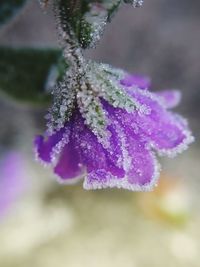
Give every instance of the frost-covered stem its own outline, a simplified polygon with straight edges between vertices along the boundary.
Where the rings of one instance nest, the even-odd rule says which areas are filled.
[[[85,71],[83,67],[84,65],[84,60],[81,49],[78,46],[74,40],[73,38],[72,40],[68,34],[67,38],[64,39],[65,43],[63,47],[63,56],[67,63],[70,64],[70,68],[74,75],[76,75],[79,79],[84,75]]]
[[[54,0],[53,10],[54,10],[58,35],[61,47],[63,48],[63,56],[67,63],[68,64],[70,64],[70,68],[73,73],[77,75],[82,76],[84,73],[83,68],[84,64],[84,60],[83,56],[82,51],[79,45],[76,37],[68,22],[63,22],[61,16],[59,8],[60,8],[58,0]],[[75,2],[81,2],[79,1],[70,1],[74,4],[72,5],[75,6]]]

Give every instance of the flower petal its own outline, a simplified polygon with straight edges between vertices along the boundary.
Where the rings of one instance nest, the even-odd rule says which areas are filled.
[[[149,109],[149,114],[139,114],[137,111],[134,119],[142,132],[146,135],[149,140],[149,143],[161,154],[165,154],[169,156],[174,156],[179,153],[186,149],[189,143],[193,142],[193,138],[187,126],[183,127],[183,123],[182,123],[177,119],[176,115],[166,110],[159,101],[159,97],[155,96],[155,95],[148,91],[143,91],[135,89],[136,90],[131,90],[131,95],[139,101],[142,105],[146,105]]]
[[[76,180],[80,178],[81,174],[83,174],[84,169],[82,164],[81,163],[80,158],[78,154],[74,148],[72,140],[70,140],[69,143],[65,144],[57,164],[54,169],[54,173],[58,175],[59,182],[63,183],[76,182]]]
[[[143,191],[150,190],[155,186],[159,175],[159,170],[160,168],[154,155],[150,149],[146,145],[146,143],[141,141],[140,138],[138,141],[138,136],[134,136],[136,137],[129,137],[129,153],[131,156],[131,160],[130,169],[127,173],[128,181],[132,186],[130,187],[135,189],[134,190],[138,189],[139,191]]]
[[[161,99],[161,100],[165,107],[171,109],[169,108],[173,108],[175,107],[180,103],[181,99],[181,92],[178,90],[163,90],[165,91],[161,91],[156,93]]]
[[[129,140],[126,147],[129,154],[129,158],[132,158],[130,163],[129,168],[124,176],[124,177],[119,178],[104,170],[99,170],[93,171],[89,173],[84,182],[84,189],[100,189],[109,187],[111,188],[115,187],[122,188],[134,191],[147,191],[151,190],[156,183],[159,175],[159,166],[152,152],[146,147],[144,143],[140,143],[139,139],[131,137],[133,138],[128,138]]]
[[[87,126],[85,126],[82,118],[79,114],[74,121],[73,134],[74,143],[76,144],[76,148],[75,149],[79,152],[82,163],[86,166],[88,174],[89,173],[90,173],[97,170],[104,170],[113,174],[120,177],[124,175],[124,172],[122,168],[118,167],[114,160],[115,156],[110,154],[103,146],[98,140],[97,138]],[[113,146],[116,144],[117,140],[116,141],[113,137]]]
[[[47,163],[51,163],[52,161],[52,152],[55,146],[62,140],[65,130],[64,126],[63,128],[58,131],[52,135],[46,138],[44,136],[38,135],[35,137],[34,144],[35,149],[37,158]]]
[[[125,78],[120,81],[121,84],[127,87],[136,86],[140,88],[141,89],[149,89],[149,88],[151,84],[151,79],[149,77],[140,75],[130,75],[130,74],[125,77]]]
[[[25,158],[21,152],[15,151],[11,151],[4,155],[4,159],[0,159],[0,218],[6,214],[11,206],[16,203],[17,199],[22,195],[27,187],[28,186],[26,177],[27,177],[26,163]]]
[[[159,171],[159,167],[157,162],[147,143],[147,139],[134,127],[133,131],[134,118],[133,114],[129,114],[120,109],[113,108],[112,106],[105,102],[104,103],[104,107],[109,115],[109,120],[112,121],[112,127],[114,130],[117,137],[119,148],[120,146],[120,152],[115,153],[116,155],[119,153],[118,161],[121,162],[123,168],[125,173],[122,177],[116,176],[109,172],[107,172],[103,169],[94,170],[90,172],[85,180],[84,184],[84,188],[89,189],[97,189],[109,187],[115,187],[127,189],[135,191],[148,190],[152,189],[156,182],[158,177]]]

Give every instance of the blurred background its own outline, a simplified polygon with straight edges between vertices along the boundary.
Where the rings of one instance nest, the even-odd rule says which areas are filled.
[[[110,24],[96,49],[84,52],[87,57],[114,65],[135,73],[145,74],[152,77],[153,91],[168,88],[180,88],[183,93],[183,101],[177,110],[189,119],[196,141],[189,150],[174,159],[161,159],[163,166],[160,182],[154,192],[146,193],[136,193],[119,190],[83,191],[82,183],[72,186],[60,186],[53,178],[51,171],[44,168],[34,161],[34,154],[32,150],[32,141],[35,133],[42,132],[45,126],[44,116],[46,108],[36,107],[16,103],[2,96],[0,100],[0,241],[0,267],[80,267],[84,266],[91,267],[97,266],[112,267],[124,266],[129,267],[200,267],[200,229],[200,211],[199,207],[200,195],[200,141],[200,126],[199,122],[200,112],[200,51],[200,0],[146,0],[142,9],[133,9],[128,5],[123,5]],[[30,0],[19,16],[14,17],[11,22],[0,29],[0,46],[18,47],[53,48],[58,46],[53,16],[50,11],[45,15],[36,0]]]

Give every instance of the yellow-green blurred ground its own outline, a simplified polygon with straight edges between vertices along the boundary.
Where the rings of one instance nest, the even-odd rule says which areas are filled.
[[[50,174],[48,170],[44,170],[31,162],[27,161],[30,176],[32,183],[31,187],[18,202],[14,204],[8,213],[2,220],[0,224],[0,267],[64,267],[68,266],[73,267],[85,266],[90,267],[99,266],[112,267],[117,266],[135,267],[157,266],[168,267],[199,267],[200,233],[199,229],[200,217],[198,206],[199,196],[197,187],[184,180],[184,174],[179,179],[180,169],[182,165],[182,172],[187,174],[184,155],[178,162],[173,172],[178,175],[173,177],[169,174],[162,175],[158,188],[153,193],[136,193],[120,190],[88,191],[83,190],[81,183],[73,186],[61,186],[49,178]],[[190,151],[190,158],[194,164],[189,166],[198,168],[194,153]],[[193,171],[193,175],[197,175],[197,171]]]

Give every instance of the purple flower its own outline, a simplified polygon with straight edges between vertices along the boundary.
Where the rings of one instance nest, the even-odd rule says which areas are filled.
[[[23,156],[18,152],[12,151],[5,155],[5,156],[0,162],[0,217],[3,216],[16,201],[24,191],[26,186],[25,179],[26,174],[24,169],[25,167],[25,162]]]
[[[147,89],[149,88],[151,84],[151,80],[148,76],[136,75],[127,75],[122,81],[121,79],[121,84],[127,87],[130,87],[135,86],[140,88],[141,89]]]
[[[187,124],[186,120],[169,109],[176,106],[180,100],[180,94],[177,90],[165,91],[154,93],[148,90],[150,86],[150,78],[137,75],[125,75],[125,77],[117,82],[123,87],[123,91],[140,107],[130,112],[122,108],[116,107],[101,97],[101,103],[104,111],[109,122],[106,129],[109,134],[109,141],[106,145],[100,141],[95,133],[88,126],[78,108],[75,109],[69,121],[61,128],[50,135],[46,133],[44,136],[37,136],[35,139],[35,148],[38,158],[46,164],[50,164],[54,168],[54,172],[57,176],[60,182],[74,182],[80,178],[84,178],[84,183],[83,185],[85,189],[99,189],[109,187],[114,187],[127,189],[135,191],[150,191],[157,182],[160,168],[155,155],[155,151],[160,155],[174,156],[186,149],[188,145],[193,141],[193,138]]]

